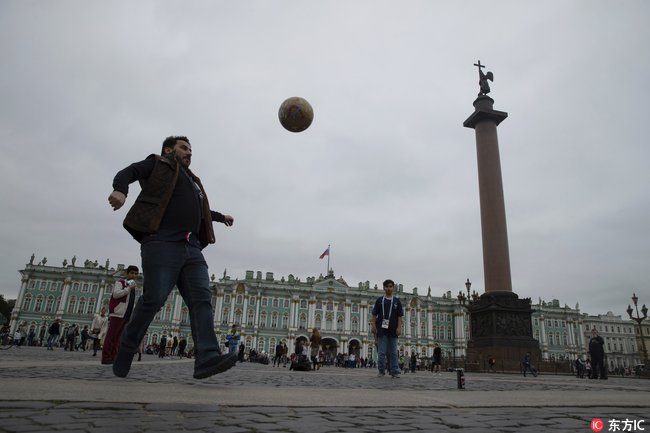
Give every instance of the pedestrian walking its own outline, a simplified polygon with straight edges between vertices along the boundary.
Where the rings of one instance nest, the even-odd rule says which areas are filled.
[[[531,361],[531,356],[530,352],[526,352],[522,360],[523,370],[523,376],[526,377],[527,370],[528,371],[535,377],[537,376],[537,370],[532,366]]]
[[[47,350],[54,350],[53,347],[56,343],[59,337],[60,333],[60,319],[55,319],[48,329]]]
[[[103,306],[99,313],[95,314],[91,326],[91,336],[93,339],[93,355],[91,356],[96,356],[98,351],[101,349],[101,343],[106,331],[107,325],[106,308]]]

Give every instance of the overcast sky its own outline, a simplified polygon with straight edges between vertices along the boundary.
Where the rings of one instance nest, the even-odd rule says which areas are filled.
[[[32,253],[56,266],[71,259],[140,265],[139,246],[120,225],[140,187],[133,185],[125,208],[114,213],[107,202],[115,172],[158,151],[167,135],[188,135],[194,148],[192,169],[203,180],[213,209],[235,216],[233,228],[216,224],[218,242],[204,250],[212,274],[243,278],[247,269],[306,279],[326,272],[327,261],[317,257],[331,244],[331,268],[352,286],[368,280],[373,287],[388,277],[421,294],[458,293],[467,277],[479,292],[484,291],[475,132],[462,126],[479,91],[476,63],[479,58],[495,76],[490,95],[509,116],[498,128],[514,291],[521,297],[554,299],[591,314],[624,313],[633,292],[650,305],[649,187],[648,99],[650,2],[644,1],[377,1],[45,1],[0,1],[0,157],[2,218],[0,229],[0,292],[9,298],[17,297],[22,269]],[[282,100],[297,95],[309,100],[316,114],[310,129],[298,134],[283,130],[276,115]]]

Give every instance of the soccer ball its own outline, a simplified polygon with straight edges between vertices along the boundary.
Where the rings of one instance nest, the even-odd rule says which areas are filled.
[[[304,99],[300,97],[290,97],[281,104],[278,114],[279,120],[283,127],[289,131],[296,133],[306,130],[311,124],[313,120],[313,110],[310,104]]]

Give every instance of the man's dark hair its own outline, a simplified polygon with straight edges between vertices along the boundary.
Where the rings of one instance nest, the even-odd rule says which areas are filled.
[[[129,265],[126,270],[126,273],[133,271],[139,272],[139,268],[137,266],[133,265]]]
[[[386,287],[387,285],[391,285],[395,286],[394,282],[393,281],[393,280],[388,279],[383,282],[383,287]]]
[[[177,141],[183,141],[189,144],[191,144],[190,143],[189,139],[185,136],[168,136],[163,142],[161,150],[161,155],[164,155],[164,149],[167,148],[173,148],[175,145]]]

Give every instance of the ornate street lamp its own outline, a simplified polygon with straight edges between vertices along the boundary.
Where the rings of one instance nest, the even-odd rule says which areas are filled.
[[[648,366],[648,356],[645,341],[641,324],[647,317],[648,309],[645,304],[642,307],[641,311],[643,315],[642,318],[639,313],[638,304],[638,298],[634,292],[632,299],[635,306],[636,313],[636,317],[632,316],[633,310],[629,304],[627,310],[629,317],[637,323],[639,327],[639,334],[641,337],[642,346],[644,355],[644,363]]]
[[[465,286],[467,290],[467,297],[469,300],[470,296],[470,289],[472,284],[469,279],[468,277],[465,283]]]

